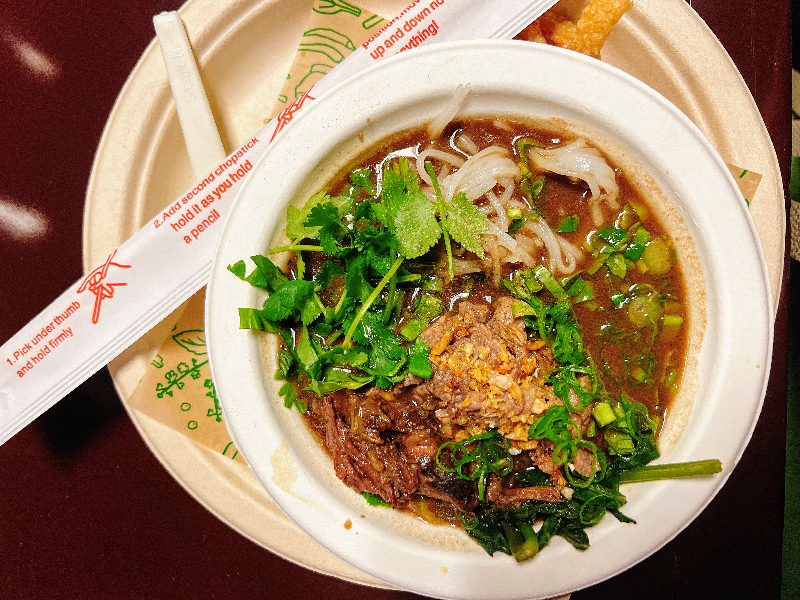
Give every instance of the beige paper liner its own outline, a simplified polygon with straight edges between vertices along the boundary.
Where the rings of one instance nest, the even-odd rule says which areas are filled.
[[[170,333],[149,365],[134,393],[128,400],[128,404],[162,423],[219,453],[234,460],[244,462],[243,457],[239,454],[223,421],[219,403],[211,376],[206,347],[204,328],[204,310],[205,288],[189,300]]]
[[[379,30],[384,18],[369,11],[346,3],[322,2],[314,6],[298,48],[298,52],[287,75],[286,80],[270,115],[272,119],[295,100],[311,89],[311,87],[372,35]]]

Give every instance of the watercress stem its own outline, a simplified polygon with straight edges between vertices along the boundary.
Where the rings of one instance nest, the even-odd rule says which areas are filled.
[[[399,256],[395,261],[389,270],[376,287],[364,303],[355,318],[348,330],[342,345],[346,351],[350,349],[352,337],[358,325],[372,304],[386,285],[392,278],[404,260],[404,256]]]
[[[711,475],[721,472],[722,466],[719,460],[714,459],[712,460],[705,460],[658,465],[647,465],[620,472],[620,483],[650,481],[665,479]]]

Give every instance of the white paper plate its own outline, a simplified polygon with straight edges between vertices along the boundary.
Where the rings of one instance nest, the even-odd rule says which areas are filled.
[[[521,42],[472,42],[436,46],[411,52],[364,72],[317,100],[286,129],[257,164],[237,197],[225,226],[214,263],[206,301],[206,332],[212,370],[227,424],[238,447],[269,494],[297,524],[323,546],[361,570],[397,586],[423,594],[451,598],[546,598],[589,585],[623,570],[653,552],[682,530],[713,497],[740,457],[755,424],[765,392],[771,353],[772,302],[766,264],[751,216],[727,167],[709,142],[684,114],[654,91],[623,72],[573,52]],[[638,521],[637,526],[624,526],[609,517],[588,532],[592,546],[581,554],[560,538],[533,560],[520,565],[508,556],[490,557],[458,530],[431,526],[401,513],[366,506],[362,498],[335,478],[331,461],[316,444],[296,411],[288,411],[275,393],[274,368],[265,368],[260,336],[238,329],[238,306],[259,306],[265,296],[227,272],[227,265],[265,250],[281,238],[287,204],[309,194],[307,179],[330,172],[341,159],[329,155],[374,139],[433,118],[459,84],[469,84],[473,90],[462,110],[468,114],[519,115],[560,118],[583,124],[624,147],[649,170],[667,197],[681,213],[699,254],[706,283],[708,323],[700,357],[698,399],[681,441],[664,458],[666,462],[714,458],[722,460],[724,473],[712,478],[626,486],[626,513]]]

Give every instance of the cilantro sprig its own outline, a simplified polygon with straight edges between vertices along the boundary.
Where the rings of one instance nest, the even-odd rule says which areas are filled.
[[[434,181],[437,202],[432,202],[420,188],[420,179],[403,157],[386,167],[380,181],[374,181],[371,169],[355,169],[350,175],[350,184],[336,197],[322,190],[311,196],[303,207],[288,207],[286,233],[290,243],[269,250],[271,255],[292,252],[295,258],[294,269],[288,276],[265,255],[250,257],[255,267],[249,274],[244,260],[228,267],[232,274],[269,294],[261,308],[240,308],[240,327],[279,334],[284,342],[277,378],[288,381],[280,390],[286,405],[306,410],[299,398],[297,386],[320,395],[347,388],[356,389],[368,384],[389,388],[410,373],[426,379],[432,377],[428,346],[414,336],[396,334],[404,295],[423,283],[420,275],[408,271],[409,263],[429,252],[444,237],[451,279],[453,275],[451,240],[482,257],[483,251],[480,235],[488,229],[488,219],[462,193],[445,202],[431,165],[426,166]],[[304,255],[309,252],[320,253],[325,260],[314,260],[315,272],[309,272]]]

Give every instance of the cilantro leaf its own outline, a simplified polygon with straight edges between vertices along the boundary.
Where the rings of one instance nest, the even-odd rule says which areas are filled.
[[[233,265],[228,265],[228,270],[234,274],[240,279],[249,283],[255,287],[266,290],[271,293],[281,285],[288,281],[288,277],[268,258],[262,255],[255,255],[250,258],[254,263],[256,267],[250,275],[246,275],[246,267],[244,261],[241,260]]]
[[[303,325],[309,325],[322,314],[323,310],[319,303],[316,302],[314,298],[313,298],[300,307],[300,319]]]
[[[318,204],[329,200],[330,196],[325,191],[320,191],[310,197],[304,206],[302,210],[294,206],[289,206],[287,210],[287,219],[286,234],[288,238],[292,240],[309,238],[316,239],[318,231],[317,227],[308,227],[304,224],[310,215],[313,208]]]
[[[291,316],[299,317],[301,310],[306,303],[311,300],[314,292],[314,283],[310,281],[300,280],[291,280],[286,282],[272,293],[263,304],[262,313],[265,318],[271,321],[280,321]]]
[[[356,234],[354,241],[354,245],[364,256],[364,260],[374,271],[382,276],[387,273],[395,259],[394,250],[397,250],[398,242],[394,234],[389,231],[382,231],[373,225],[370,225]]]
[[[343,247],[339,244],[348,232],[348,231],[341,222],[337,207],[330,202],[316,204],[312,209],[305,223],[308,226],[317,229],[317,235],[324,252],[330,255],[339,256]]]
[[[405,194],[399,202],[394,221],[396,235],[399,243],[400,251],[406,258],[416,258],[426,253],[439,239],[442,233],[441,228],[436,219],[436,209],[424,193],[418,191]]]
[[[381,323],[381,313],[367,312],[358,325],[352,338],[367,347],[368,365],[363,369],[376,376],[376,385],[383,388],[388,388],[396,381],[392,381],[405,364],[407,359],[407,352],[402,346],[402,340]]]
[[[293,384],[287,381],[282,386],[279,391],[279,395],[284,398],[284,406],[287,408],[291,408],[292,406],[296,406],[298,411],[302,414],[307,413],[307,408],[304,402],[297,397],[297,391]]]
[[[322,371],[322,367],[319,354],[306,327],[302,327],[295,345],[295,355],[301,369],[307,373],[311,379],[319,379]]]
[[[334,261],[328,260],[322,266],[316,274],[315,281],[321,288],[326,289],[330,287],[331,283],[336,276],[345,276],[345,270],[342,265]]]
[[[349,177],[352,184],[358,188],[364,189],[371,195],[375,195],[374,187],[371,181],[371,169],[367,168],[359,168],[361,169],[356,169],[351,172]]]
[[[277,333],[280,329],[263,316],[261,311],[254,308],[238,307],[239,319],[239,329],[251,329],[273,333]]]
[[[484,257],[483,247],[480,234],[486,232],[489,227],[488,219],[462,192],[456,195],[447,205],[447,229],[452,238],[458,242],[465,248],[482,258]]]
[[[282,348],[279,353],[278,360],[278,366],[275,377],[276,379],[287,380],[295,374],[297,369],[297,362],[295,359],[294,354],[290,352],[286,349]]]
[[[396,166],[395,171],[403,180],[408,191],[413,193],[419,191],[420,185],[419,178],[415,172],[411,170],[408,160],[404,157],[400,157]]]
[[[315,207],[322,204],[331,204],[337,209],[339,220],[350,213],[353,207],[353,199],[348,195],[332,197],[326,192],[320,191],[310,197],[304,206],[302,210],[294,206],[288,207],[286,233],[287,237],[292,240],[305,239],[318,239],[320,227],[316,225],[309,225],[307,221]]]
[[[389,214],[396,214],[402,200],[403,194],[406,188],[406,182],[400,175],[391,170],[387,170],[384,175],[382,182],[381,199]]]
[[[409,347],[409,373],[416,375],[426,380],[430,379],[432,375],[432,367],[429,359],[430,347],[418,337],[414,344]]]
[[[314,392],[321,396],[331,392],[343,389],[358,389],[373,381],[374,377],[356,375],[340,368],[330,367],[325,370],[321,381],[314,380],[310,385],[304,389]]]
[[[347,262],[345,288],[348,298],[364,303],[369,297],[374,289],[368,280],[368,274],[369,264],[364,253],[358,253]]]

